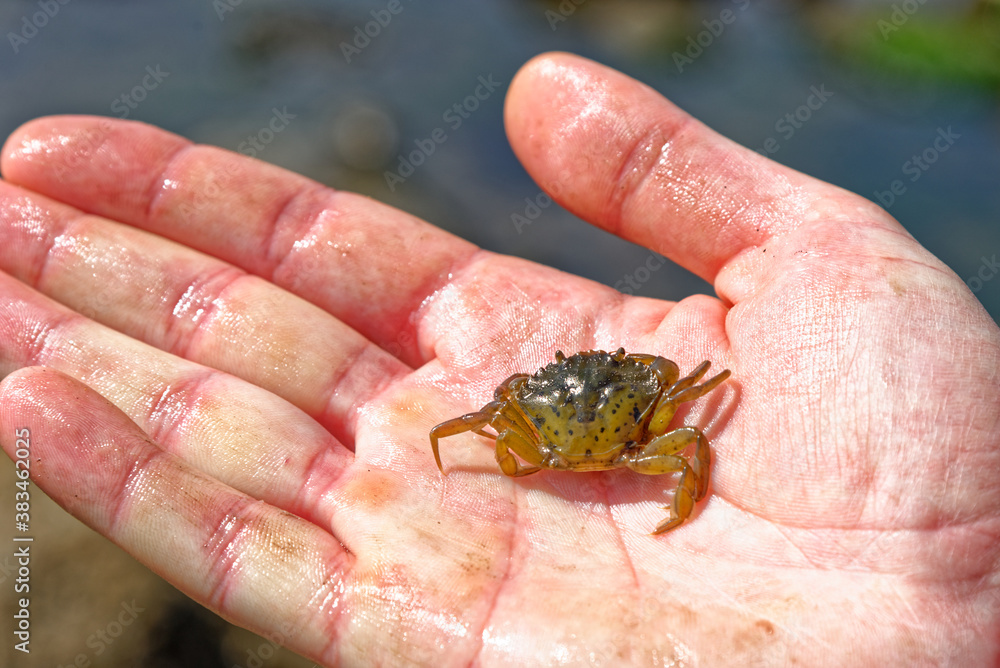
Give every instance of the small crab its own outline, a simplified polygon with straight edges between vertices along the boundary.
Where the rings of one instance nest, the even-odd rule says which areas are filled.
[[[702,397],[729,377],[728,369],[697,386],[711,365],[707,360],[682,379],[676,363],[651,354],[626,354],[622,347],[613,354],[598,350],[568,356],[556,351],[556,361],[539,370],[535,375],[514,374],[496,389],[494,399],[480,410],[436,425],[430,432],[431,447],[439,470],[443,471],[438,446],[439,439],[470,431],[496,440],[496,459],[504,475],[514,477],[532,474],[542,469],[593,471],[627,467],[639,473],[653,475],[681,471],[680,480],[670,509],[670,515],[655,528],[653,535],[668,531],[682,524],[690,515],[696,502],[705,496],[709,481],[711,454],[704,434],[696,427],[682,427],[666,432],[678,404]],[[691,459],[678,454],[694,443],[695,451]],[[496,435],[483,430],[488,424],[496,431]],[[520,463],[514,454],[530,466]]]

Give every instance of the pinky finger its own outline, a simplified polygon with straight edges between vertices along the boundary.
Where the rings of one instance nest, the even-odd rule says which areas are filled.
[[[32,481],[70,513],[127,551],[189,596],[233,622],[260,633],[279,633],[288,648],[324,663],[335,663],[342,609],[338,604],[353,558],[335,537],[309,522],[236,491],[159,448],[118,408],[83,384],[56,371],[35,366],[15,372],[0,383],[0,444],[11,459],[26,460]]]

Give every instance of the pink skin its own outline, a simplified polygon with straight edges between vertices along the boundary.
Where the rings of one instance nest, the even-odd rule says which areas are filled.
[[[33,480],[60,504],[205,605],[247,628],[281,635],[287,646],[325,665],[786,665],[988,665],[998,661],[1000,524],[1000,332],[961,280],[874,203],[771,162],[711,132],[650,89],[600,65],[563,53],[530,61],[511,85],[506,109],[509,140],[528,170],[559,202],[590,222],[676,260],[713,283],[721,299],[697,295],[677,303],[634,297],[529,262],[488,253],[399,211],[219,149],[202,147],[143,124],[82,117],[41,118],[17,130],[3,149],[0,221],[0,444],[12,455],[16,427],[31,428]],[[667,356],[686,371],[706,359],[734,376],[676,421],[702,427],[714,447],[713,485],[692,520],[670,534],[649,536],[666,503],[669,478],[629,472],[547,472],[517,480],[500,474],[488,440],[468,432],[445,441],[446,477],[434,465],[427,437],[432,425],[485,405],[500,380],[550,361],[555,352],[618,348]]]

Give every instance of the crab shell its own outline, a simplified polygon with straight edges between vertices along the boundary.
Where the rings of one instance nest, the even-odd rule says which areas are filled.
[[[533,375],[497,388],[496,398],[501,401],[506,393],[516,410],[522,411],[535,427],[541,439],[540,447],[552,454],[545,468],[592,470],[613,468],[612,463],[626,444],[643,445],[653,437],[648,428],[657,401],[666,387],[676,381],[679,373],[674,362],[647,355],[627,355],[621,350],[615,354],[599,351],[582,352],[569,357],[556,353],[557,361],[549,364]]]

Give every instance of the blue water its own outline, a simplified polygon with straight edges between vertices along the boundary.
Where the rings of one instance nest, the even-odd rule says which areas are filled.
[[[502,124],[503,89],[521,64],[539,52],[560,48],[592,57],[645,81],[716,130],[754,149],[772,148],[775,160],[873,199],[881,199],[914,236],[970,283],[995,320],[1000,316],[1000,280],[985,269],[1000,251],[1000,118],[997,92],[946,82],[897,84],[845,62],[823,45],[822,32],[794,3],[737,1],[689,5],[677,2],[588,3],[552,26],[545,13],[560,3],[488,0],[464,3],[435,3],[400,0],[397,13],[356,53],[342,48],[389,2],[174,1],[170,3],[72,2],[49,3],[11,1],[0,4],[0,25],[6,38],[0,46],[0,134],[5,135],[23,121],[43,114],[72,112],[123,116],[150,122],[199,141],[248,152],[340,188],[356,190],[410,211],[489,249],[533,259],[613,285],[644,263],[650,252],[595,230],[552,204],[529,226],[516,227],[510,219],[540,193],[507,147]],[[503,85],[455,128],[446,125],[447,139],[407,181],[390,191],[382,172],[395,168],[397,154],[442,125],[442,113],[471,93],[480,77],[491,77]],[[675,299],[711,288],[677,266],[665,265],[641,285],[640,294]],[[680,73],[673,54],[727,8],[737,17]],[[926,170],[915,170],[911,158],[931,147],[940,130],[956,137]],[[822,91],[825,102],[794,126],[780,120],[801,107],[813,91]],[[293,118],[265,144],[247,143],[277,114]],[[156,85],[128,104],[122,101],[150,71],[157,72]],[[894,180],[905,190],[888,202]]]

